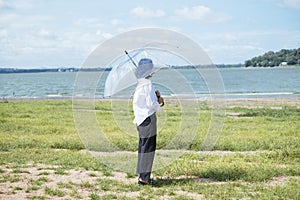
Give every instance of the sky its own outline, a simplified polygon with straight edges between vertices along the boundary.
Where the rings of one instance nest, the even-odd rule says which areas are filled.
[[[46,68],[69,67],[80,67],[91,52],[105,41],[127,31],[148,27],[169,29],[185,35],[199,44],[215,64],[235,64],[242,63],[246,60],[269,51],[278,51],[282,49],[294,49],[300,47],[300,0],[183,0],[135,0],[123,1],[111,0],[107,1],[101,0],[0,0],[0,68],[10,67],[17,68]]]

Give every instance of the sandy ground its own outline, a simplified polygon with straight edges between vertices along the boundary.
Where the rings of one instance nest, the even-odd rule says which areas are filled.
[[[82,169],[76,169],[64,170],[63,173],[57,173],[58,166],[39,164],[37,165],[24,165],[17,168],[13,165],[4,165],[0,166],[1,171],[0,186],[0,200],[7,200],[38,199],[90,199],[92,193],[97,193],[100,197],[102,196],[112,194],[118,197],[126,197],[134,199],[140,195],[140,191],[136,191],[120,192],[110,191],[110,187],[106,190],[100,189],[99,183],[97,184],[97,179],[106,180],[112,180],[124,185],[137,184],[137,178],[128,178],[126,174],[121,172],[113,172],[111,176],[104,176],[101,172]],[[238,183],[247,185],[251,185],[253,183],[237,181],[230,182],[224,182],[206,178],[202,178],[195,176],[182,176],[171,179],[173,180],[190,179],[195,181],[195,183],[206,185],[207,184],[214,184],[216,185],[232,183]],[[267,182],[263,183],[265,187],[272,186],[284,186],[291,178],[300,180],[300,176],[295,176],[291,177],[287,176],[282,176],[280,177],[275,177]],[[206,199],[202,194],[188,192],[178,189],[173,191],[172,198],[175,195],[182,195],[194,199]],[[227,155],[232,153],[219,151],[217,152],[209,152],[206,154],[215,155]],[[170,199],[170,195],[166,194],[159,199]],[[163,177],[157,177],[161,179],[168,179]],[[253,154],[254,152],[245,152]]]
[[[60,166],[55,166],[39,164],[40,165],[25,165],[17,169],[17,173],[13,166],[2,165],[0,168],[2,170],[0,188],[0,200],[12,200],[35,199],[90,199],[90,195],[93,193],[97,193],[100,197],[105,195],[112,194],[118,197],[126,197],[134,199],[140,195],[140,191],[117,192],[106,190],[99,189],[99,183],[96,185],[97,179],[108,180],[115,180],[124,185],[137,184],[137,178],[127,178],[125,173],[119,172],[113,172],[111,176],[105,176],[100,172],[81,169],[73,170],[75,169],[65,170],[63,174],[56,174],[55,172]],[[202,199],[204,195],[178,190],[174,191],[175,195],[184,195],[196,199]],[[169,199],[168,195],[164,195],[160,199]],[[53,191],[50,195],[49,191]],[[57,194],[54,194],[55,190]],[[60,195],[58,191],[60,191]]]

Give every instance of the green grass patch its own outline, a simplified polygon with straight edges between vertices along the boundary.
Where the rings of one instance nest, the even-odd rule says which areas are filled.
[[[0,104],[0,150],[3,152],[18,149],[30,148],[35,149],[59,149],[80,150],[85,148],[77,133],[74,122],[72,111],[72,101],[26,101],[24,102],[12,102]],[[299,140],[300,118],[300,108],[289,106],[282,106],[282,109],[272,109],[271,107],[261,108],[244,108],[240,107],[228,108],[225,112],[232,113],[236,113],[234,118],[227,115],[224,119],[224,124],[222,132],[218,133],[219,139],[214,148],[216,150],[244,151],[255,150],[272,150],[288,148],[300,148],[300,143],[296,140]],[[129,134],[123,132],[116,122],[112,110],[110,101],[100,101],[95,103],[96,118],[101,128],[110,142],[117,146],[119,149],[129,151],[136,151],[137,145],[137,133],[131,121],[119,122],[132,127]],[[163,148],[169,144],[170,138],[174,138],[176,134],[180,134],[181,128],[182,114],[179,105],[175,102],[166,105],[161,121],[158,114],[158,123],[164,120],[164,124],[159,125],[158,141],[157,143],[158,149]],[[199,104],[199,119],[192,119],[188,121],[194,121],[198,120],[196,134],[194,139],[188,147],[191,150],[200,150],[203,141],[210,125],[211,119],[211,109],[205,105]],[[128,102],[129,111],[132,116],[131,104]]]
[[[201,156],[199,152],[208,130],[212,118],[210,105],[203,103],[199,103],[199,112],[196,117],[191,114],[182,112],[178,103],[174,101],[166,104],[163,111],[157,114],[158,118],[158,130],[157,147],[162,150],[167,144],[169,148],[191,150],[191,152],[183,155],[169,165],[153,172],[154,176],[160,177],[156,188],[139,186],[135,183],[126,183],[113,179],[113,170],[103,164],[86,151],[75,126],[72,109],[72,102],[68,100],[54,100],[50,101],[21,101],[0,103],[0,165],[0,183],[10,184],[24,181],[22,175],[29,175],[29,171],[21,166],[40,164],[53,165],[54,174],[68,176],[68,169],[82,169],[91,170],[88,175],[91,178],[102,175],[93,182],[84,180],[79,185],[72,182],[59,182],[58,188],[46,187],[45,183],[51,181],[47,176],[52,175],[46,171],[39,172],[37,179],[26,180],[28,185],[26,189],[13,187],[14,194],[23,189],[28,195],[28,199],[44,199],[70,196],[78,199],[83,198],[77,189],[89,190],[88,199],[130,199],[126,196],[117,196],[118,192],[126,193],[133,192],[138,192],[136,199],[156,199],[165,195],[173,199],[194,199],[193,195],[202,195],[208,199],[297,199],[300,195],[298,191],[300,171],[300,131],[300,108],[293,106],[283,105],[274,109],[271,104],[263,107],[233,107],[227,108],[222,131],[218,135],[218,140],[213,150],[234,152],[227,155],[220,155],[216,154]],[[136,129],[132,123],[132,113],[131,102],[126,102],[130,116],[125,113],[121,113],[117,122],[109,101],[96,101],[94,110],[83,110],[83,112],[93,112],[101,129],[111,143],[123,151],[136,151],[138,142]],[[184,145],[184,136],[181,145],[176,143],[170,145],[170,139],[175,138],[181,130],[196,130],[195,138],[188,145]],[[275,177],[291,177],[282,184],[272,184],[268,183]],[[39,190],[45,191],[43,195],[30,195]],[[190,196],[175,192],[180,191],[194,194]],[[185,116],[188,124],[180,124]],[[135,177],[135,174],[128,173],[127,178]],[[200,180],[211,180],[207,183]],[[133,132],[123,133],[131,129]],[[100,195],[105,191],[109,194]],[[194,121],[197,127],[192,127]]]
[[[273,177],[284,176],[300,176],[299,160],[293,158],[292,149],[290,154],[284,157],[286,159],[279,159],[274,155],[282,154],[282,152],[273,153],[260,153],[253,155],[236,154],[223,156],[206,156],[201,158],[199,154],[186,154],[166,168],[163,169],[157,172],[159,176],[168,177],[172,178],[182,176],[194,176],[212,179],[216,181],[236,181],[261,182],[269,180]]]
[[[51,187],[46,187],[45,190],[45,194],[50,196],[54,196],[63,197],[65,196],[65,192],[63,190],[50,188]]]

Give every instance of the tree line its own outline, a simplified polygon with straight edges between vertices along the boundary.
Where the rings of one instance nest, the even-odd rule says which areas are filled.
[[[277,52],[270,51],[260,56],[255,57],[249,60],[246,60],[245,63],[245,67],[272,67],[276,66],[295,65],[300,65],[300,48],[296,49],[292,49],[288,50],[289,49],[283,49]]]

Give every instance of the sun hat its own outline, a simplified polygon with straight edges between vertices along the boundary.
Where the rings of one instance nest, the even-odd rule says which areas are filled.
[[[135,72],[136,77],[139,79],[141,78],[145,78],[151,75],[154,71],[154,66],[152,60],[148,58],[142,58],[139,62]]]

